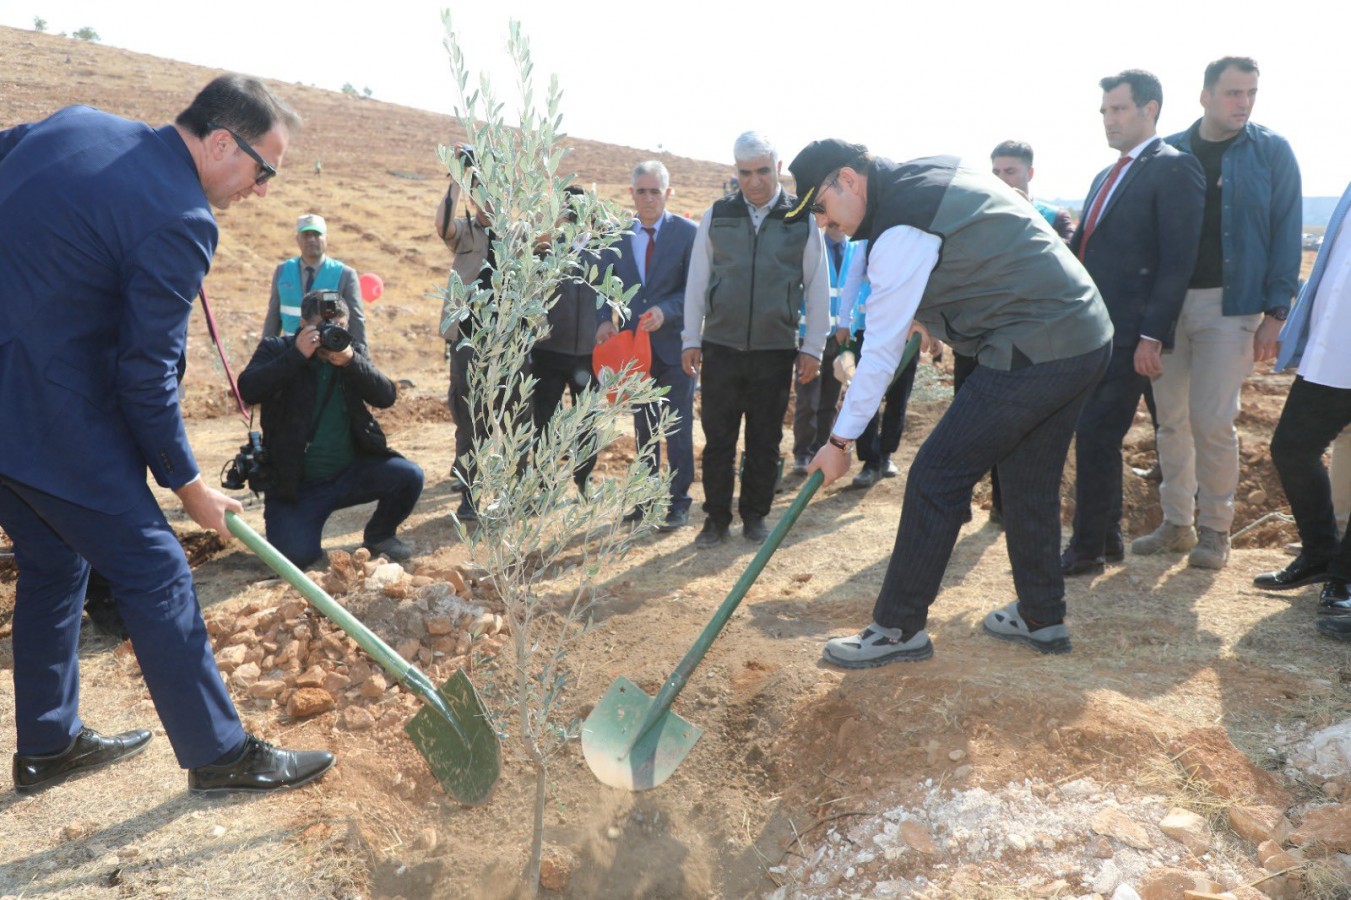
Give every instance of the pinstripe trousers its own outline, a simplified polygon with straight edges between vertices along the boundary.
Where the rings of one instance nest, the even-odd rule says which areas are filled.
[[[928,610],[936,596],[971,499],[972,488],[995,463],[999,466],[1007,546],[1021,615],[1037,622],[1059,622],[1065,613],[1063,576],[1060,567],[1060,483],[1068,449],[1080,411],[1108,365],[1111,347],[1109,343],[1087,354],[1007,371],[978,365],[919,451],[909,471],[897,538],[873,615],[877,624],[911,633],[925,627]],[[990,598],[993,606],[1005,605],[1001,598]]]

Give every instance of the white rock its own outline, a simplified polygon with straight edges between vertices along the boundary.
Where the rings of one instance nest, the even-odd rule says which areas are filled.
[[[1317,732],[1298,746],[1292,756],[1300,758],[1296,764],[1303,763],[1301,767],[1313,774],[1325,777],[1341,775],[1351,769],[1351,720],[1347,720]]]
[[[1122,883],[1118,886],[1111,896],[1111,900],[1141,900],[1140,895],[1130,885]]]
[[[1092,881],[1092,887],[1095,892],[1104,896],[1112,893],[1120,886],[1122,878],[1121,870],[1114,860],[1109,859],[1104,861],[1097,874]]]
[[[1026,850],[1028,846],[1028,842],[1026,838],[1019,834],[1011,833],[1005,837],[1008,845],[1017,852],[1022,852]]]
[[[402,581],[406,576],[404,569],[397,563],[390,562],[379,565],[366,579],[366,588],[379,588]]]

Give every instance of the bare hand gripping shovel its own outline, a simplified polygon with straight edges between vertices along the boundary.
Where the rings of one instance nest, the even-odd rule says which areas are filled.
[[[323,614],[349,636],[390,674],[428,704],[407,723],[405,730],[447,793],[465,805],[478,805],[486,801],[500,773],[499,741],[471,681],[460,669],[438,689],[423,672],[410,664],[304,574],[233,512],[224,514],[229,530]]]
[[[820,470],[812,473],[701,634],[654,699],[620,675],[583,723],[582,742],[584,757],[593,774],[604,784],[635,791],[650,789],[663,783],[677,768],[700,737],[703,730],[670,711],[671,705],[800,515],[825,478]],[[907,343],[896,372],[903,371],[919,349],[920,335],[913,335]]]

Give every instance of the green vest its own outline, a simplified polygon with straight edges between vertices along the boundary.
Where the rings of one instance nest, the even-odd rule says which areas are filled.
[[[876,158],[869,167],[867,208],[854,240],[869,239],[869,255],[876,247],[876,241],[890,226],[907,225],[935,235],[943,241],[938,262],[931,274],[915,317],[939,339],[951,344],[957,353],[978,358],[981,365],[1004,370],[1079,356],[1102,347],[1114,334],[1106,307],[1088,273],[1032,205],[989,174],[988,166],[973,167],[954,157],[930,157],[899,164]]]
[[[756,232],[749,209],[741,193],[715,202],[710,212],[709,236],[712,259],[705,305],[703,341],[740,350],[796,349],[798,345],[798,317],[804,298],[803,257],[811,225],[805,220],[785,225],[784,217],[797,201],[784,191]]]
[[[301,306],[304,294],[304,261],[298,256],[286,261],[278,278],[281,321],[281,332],[282,336],[294,334],[298,331],[301,319]],[[337,291],[344,267],[342,262],[326,257],[316,270],[311,291],[324,290]]]

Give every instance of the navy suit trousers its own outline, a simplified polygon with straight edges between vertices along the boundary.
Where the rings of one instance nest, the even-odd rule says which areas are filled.
[[[657,385],[670,388],[665,400],[676,420],[674,428],[666,437],[666,446],[671,475],[669,511],[687,511],[693,502],[689,494],[694,474],[693,431],[694,378],[683,371],[681,363],[670,365],[654,358],[650,375]],[[640,447],[651,441],[652,428],[663,410],[654,405],[636,410],[634,420],[636,441]],[[658,441],[651,460],[654,470],[661,465],[661,449]]]
[[[0,525],[13,541],[19,575],[13,622],[15,713],[19,755],[38,755],[64,750],[83,727],[79,714],[78,640],[89,566],[93,565],[108,579],[153,701],[179,764],[186,769],[211,763],[242,742],[245,734],[214,661],[185,553],[148,488],[130,510],[117,515],[103,514],[4,478],[0,482]]]
[[[1103,377],[1088,399],[1076,428],[1076,501],[1073,532],[1070,545],[1082,559],[1103,556],[1110,534],[1115,545],[1120,546],[1122,503],[1122,442],[1132,423],[1141,398],[1148,386],[1149,378],[1134,371],[1134,353],[1128,347],[1113,347],[1113,356]]]
[[[952,404],[918,452],[908,474],[904,504],[896,541],[874,612],[876,623],[911,633],[925,627],[928,609],[935,599],[969,505],[973,485],[997,463],[1000,469],[1007,546],[1021,615],[1038,622],[1059,622],[1065,614],[1063,577],[1059,561],[1060,530],[1059,491],[1064,462],[1080,411],[1107,366],[1111,346],[1107,345],[1081,356],[1004,371],[978,365],[955,395]]]

